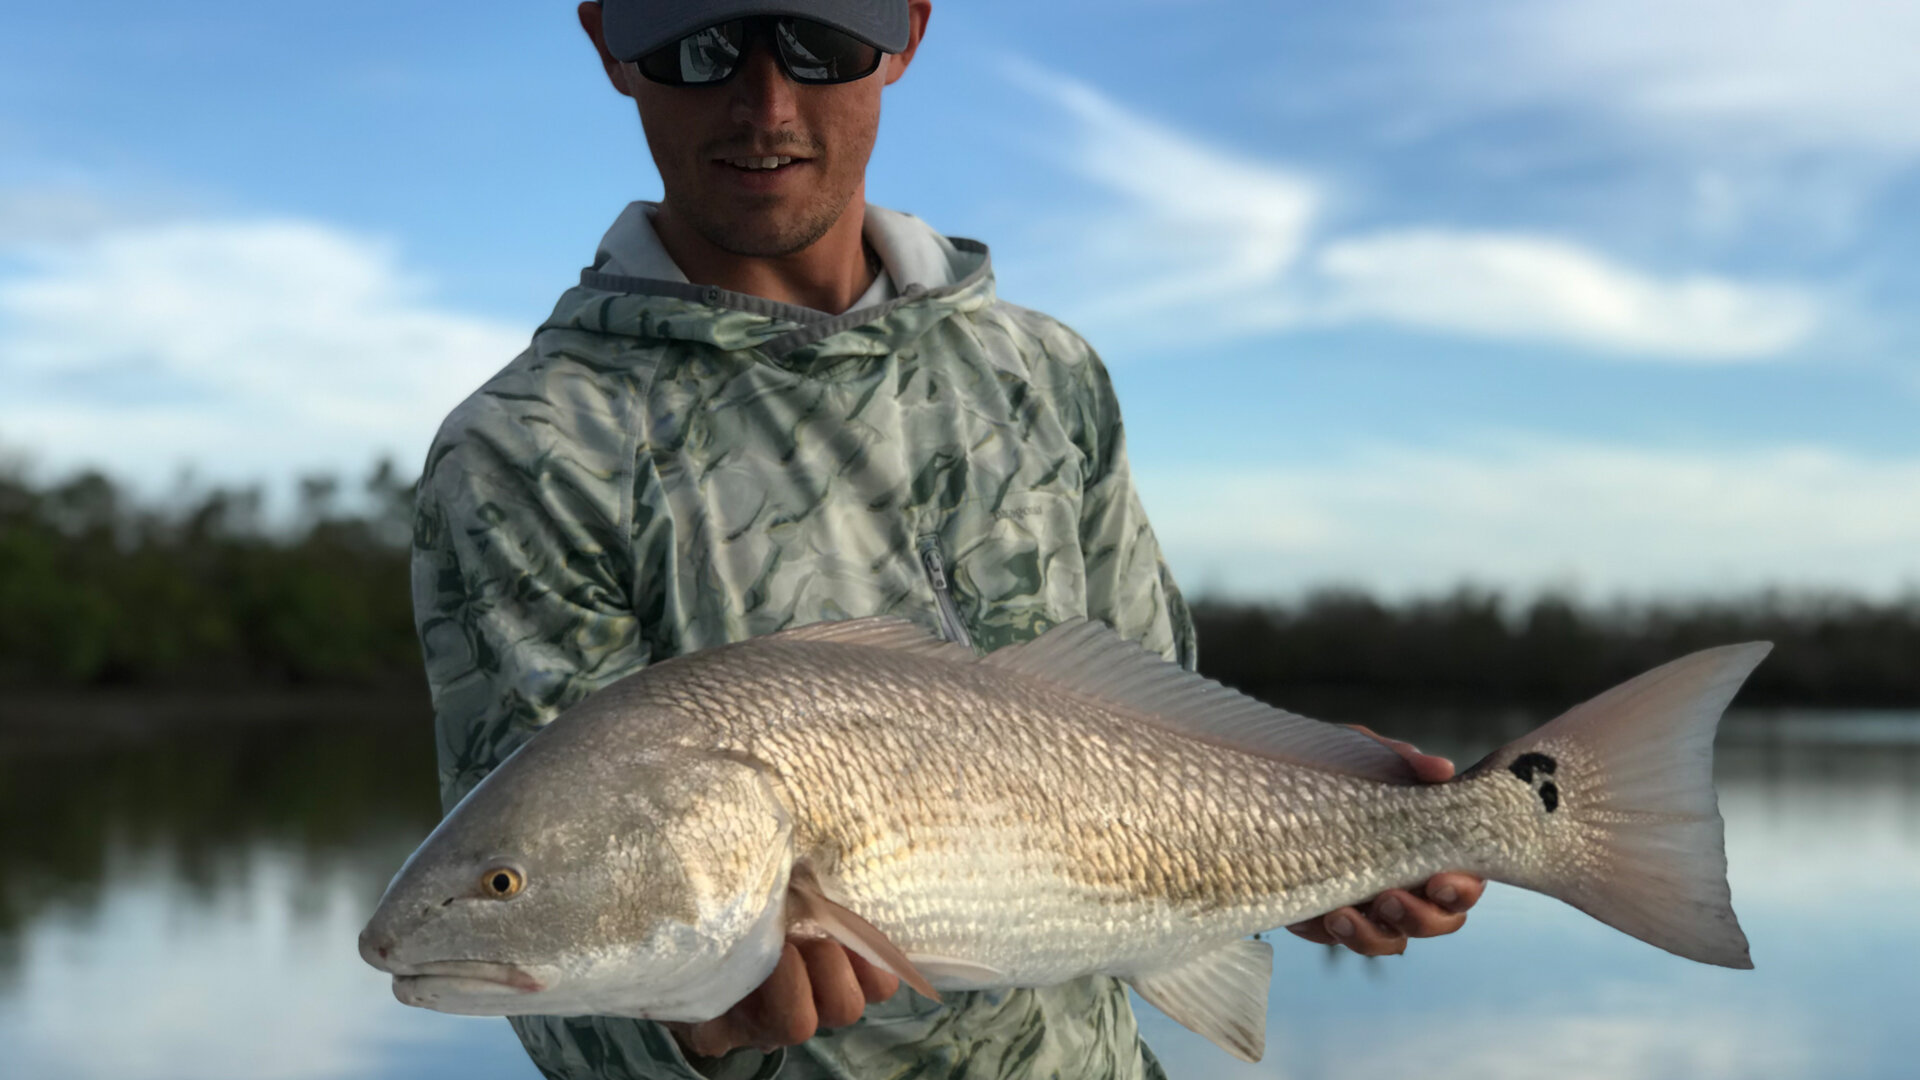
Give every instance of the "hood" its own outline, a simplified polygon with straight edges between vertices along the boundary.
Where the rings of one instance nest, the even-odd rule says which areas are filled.
[[[801,371],[853,358],[879,356],[902,350],[945,319],[990,307],[995,298],[988,248],[973,240],[947,239],[913,216],[869,206],[869,235],[899,287],[898,296],[837,315],[714,287],[688,283],[667,260],[645,249],[652,232],[636,214],[650,204],[631,205],[602,243],[594,265],[582,271],[580,285],[564,294],[541,329],[566,329],[652,341],[700,343],[728,351],[752,350],[779,366]],[[628,263],[662,276],[643,276],[607,271],[628,269]]]

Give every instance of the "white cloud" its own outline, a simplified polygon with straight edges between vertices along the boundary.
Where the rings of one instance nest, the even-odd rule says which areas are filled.
[[[1236,157],[1137,116],[1084,84],[1018,69],[1015,78],[1062,109],[1073,120],[1073,136],[1058,152],[1063,165],[1120,197],[1118,210],[1091,215],[1074,250],[1045,276],[1074,285],[1059,305],[1107,338],[1136,342],[1234,337],[1280,329],[1373,321],[1468,337],[1555,343],[1650,359],[1731,361],[1775,357],[1808,341],[1820,324],[1821,306],[1804,290],[1703,274],[1663,276],[1634,269],[1568,240],[1526,233],[1414,226],[1343,235],[1326,229],[1324,187],[1297,170]]]
[[[122,219],[122,209],[110,205],[84,188],[75,186],[44,186],[0,190],[0,253],[27,245],[72,242]]]
[[[1432,72],[1447,89],[1479,102],[1525,105],[1548,100],[1579,104],[1688,137],[1712,134],[1779,151],[1850,149],[1908,156],[1920,150],[1920,62],[1915,61],[1915,43],[1920,41],[1920,4],[1910,0],[1554,0],[1460,0],[1431,11],[1402,42],[1408,67]]]
[[[1335,320],[1372,317],[1420,327],[1484,337],[1563,342],[1625,352],[1702,360],[1741,360],[1773,356],[1808,338],[1817,320],[1817,307],[1803,294],[1788,288],[1742,285],[1706,275],[1658,281],[1575,245],[1535,236],[1422,229],[1371,234],[1331,242],[1318,252],[1315,268],[1330,286],[1324,316]]]
[[[359,473],[376,455],[394,454],[405,468],[420,459],[437,423],[454,404],[525,346],[528,331],[433,305],[425,283],[405,270],[392,246],[309,221],[199,221],[104,227],[61,243],[15,248],[20,269],[0,279],[0,374],[11,388],[0,404],[0,444],[29,448],[50,465],[96,464],[152,484],[190,461],[205,475],[226,479],[284,475],[296,469],[325,468]]]
[[[1390,594],[1432,593],[1471,579],[1516,589],[1571,588],[1591,596],[1724,594],[1772,585],[1842,588],[1884,597],[1920,586],[1920,459],[1873,460],[1816,448],[1710,452],[1667,451],[1522,439],[1471,449],[1390,446],[1309,464],[1200,471],[1141,468],[1139,483],[1174,569],[1189,591],[1280,596],[1330,582],[1356,583]]]

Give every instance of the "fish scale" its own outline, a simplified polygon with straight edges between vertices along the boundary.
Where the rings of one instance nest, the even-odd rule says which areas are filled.
[[[788,933],[831,935],[930,995],[949,989],[1051,985],[1091,974],[1115,974],[1176,1019],[1250,1061],[1261,1056],[1271,948],[1245,938],[1456,869],[1548,892],[1660,947],[1708,963],[1751,966],[1728,901],[1720,822],[1711,787],[1711,728],[1766,646],[1734,646],[1695,654],[1618,687],[1494,753],[1447,784],[1418,784],[1400,756],[1370,737],[1268,708],[1146,653],[1096,624],[1075,622],[984,658],[885,618],[816,625],[666,661],[590,696],[558,719],[471,793],[399,873],[362,939],[363,955],[392,972],[402,1001],[462,1012],[601,1012],[690,1021],[716,1016],[769,974]],[[502,866],[526,878],[526,897],[459,896]],[[512,995],[471,986],[480,957],[500,966]],[[435,973],[457,956],[459,977]]]

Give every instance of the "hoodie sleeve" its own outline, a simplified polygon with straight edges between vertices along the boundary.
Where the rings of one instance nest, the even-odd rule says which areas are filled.
[[[1188,607],[1178,590],[1131,479],[1118,401],[1105,367],[1091,348],[1080,342],[1085,355],[1080,443],[1086,460],[1080,538],[1086,566],[1088,616],[1108,622],[1118,633],[1162,654],[1192,671],[1197,663],[1196,637]]]
[[[635,614],[632,553],[625,541],[632,460],[618,461],[619,449],[556,435],[565,405],[515,393],[495,380],[450,416],[428,457],[416,506],[412,573],[415,615],[434,706],[442,798],[448,808],[565,706],[647,663],[651,658]]]

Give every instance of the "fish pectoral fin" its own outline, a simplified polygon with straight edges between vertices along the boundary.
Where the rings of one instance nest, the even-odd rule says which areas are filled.
[[[1129,981],[1139,996],[1179,1023],[1245,1061],[1258,1062],[1264,1054],[1266,1014],[1272,967],[1272,947],[1262,940],[1242,939],[1192,960],[1179,967],[1132,977]]]
[[[911,958],[916,967],[931,981],[938,981],[949,989],[962,990],[983,989],[1008,985],[1006,973],[998,968],[958,958],[917,954]]]
[[[888,937],[859,915],[826,897],[811,870],[803,864],[795,866],[789,881],[787,914],[789,924],[808,922],[839,943],[877,966],[894,974],[924,996],[937,1001],[941,998],[926,977]]]

